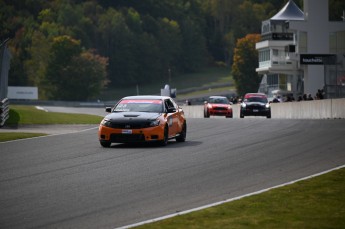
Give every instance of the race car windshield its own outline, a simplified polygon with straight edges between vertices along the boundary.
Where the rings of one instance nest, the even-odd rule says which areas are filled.
[[[113,111],[114,112],[143,112],[158,113],[162,113],[163,111],[163,105],[162,101],[158,100],[123,100],[117,105]]]
[[[267,98],[263,97],[250,97],[246,99],[243,101],[248,102],[255,102],[266,103],[268,102]]]
[[[209,101],[209,103],[220,104],[229,104],[229,100],[225,98],[210,98]]]

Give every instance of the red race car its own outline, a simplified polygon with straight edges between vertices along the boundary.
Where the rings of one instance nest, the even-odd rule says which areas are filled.
[[[233,116],[233,112],[232,108],[231,103],[227,98],[228,97],[220,96],[210,96],[208,100],[204,102],[204,118],[208,118],[211,116],[224,116],[227,118],[232,118]]]

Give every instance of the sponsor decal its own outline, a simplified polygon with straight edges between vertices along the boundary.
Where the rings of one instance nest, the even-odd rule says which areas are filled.
[[[123,131],[122,129],[122,134],[132,134],[132,130],[124,129]]]
[[[122,104],[128,104],[132,103],[137,104],[147,103],[152,104],[162,104],[162,100],[123,100],[119,103]]]
[[[265,95],[253,94],[248,94],[250,95],[246,95],[245,98],[251,98],[255,97],[262,98],[266,98],[266,96]]]
[[[300,57],[300,64],[309,65],[329,65],[336,64],[336,55],[330,54],[301,54]]]

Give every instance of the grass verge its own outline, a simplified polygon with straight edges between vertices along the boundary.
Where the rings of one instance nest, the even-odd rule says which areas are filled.
[[[37,109],[33,106],[16,105],[12,105],[10,108],[10,118],[6,121],[6,125],[32,124],[44,124],[42,125],[49,124],[98,124],[102,119],[102,117],[94,115],[80,114],[73,114],[53,112],[47,112]]]
[[[263,193],[199,211],[140,226],[135,228],[150,229],[191,228],[195,229],[202,228],[237,228],[235,229],[265,228],[345,228],[345,169],[343,168],[314,178],[276,189]]]
[[[29,138],[37,137],[42,136],[46,136],[46,134],[38,133],[26,133],[20,132],[22,133],[11,132],[7,132],[5,133],[0,133],[0,142],[2,142],[14,140]]]
[[[5,125],[9,126],[28,125],[32,125],[36,124],[38,125],[61,124],[99,124],[102,118],[102,117],[94,115],[80,114],[73,114],[53,112],[47,112],[40,110],[36,109],[34,106],[10,105],[10,115]],[[29,138],[47,135],[40,133],[34,133],[12,132],[7,132],[5,133],[0,133],[0,142],[26,138]]]

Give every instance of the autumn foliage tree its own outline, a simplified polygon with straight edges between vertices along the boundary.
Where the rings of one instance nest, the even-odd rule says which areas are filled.
[[[257,67],[258,57],[258,53],[255,48],[255,44],[260,41],[260,34],[250,34],[242,38],[237,40],[236,46],[234,51],[234,55],[232,69],[232,73],[237,91],[238,95],[243,95],[250,92],[257,92],[261,79],[255,70]]]

